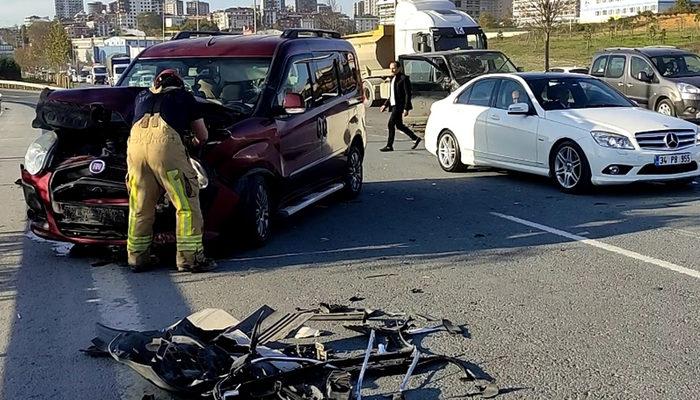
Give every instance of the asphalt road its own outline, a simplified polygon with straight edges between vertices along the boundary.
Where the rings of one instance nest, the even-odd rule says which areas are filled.
[[[586,196],[563,195],[545,179],[485,169],[457,174],[443,173],[433,158],[421,148],[411,151],[409,141],[398,142],[394,153],[378,153],[384,142],[384,117],[372,110],[368,119],[371,129],[365,164],[365,187],[359,199],[350,202],[328,201],[278,225],[272,242],[262,249],[236,252],[214,272],[201,275],[184,274],[165,269],[136,275],[117,265],[93,266],[93,257],[65,257],[65,246],[33,240],[26,235],[22,190],[14,185],[24,150],[37,133],[29,127],[33,112],[26,105],[37,95],[3,94],[6,109],[0,117],[0,252],[0,372],[3,399],[140,399],[144,392],[169,397],[110,359],[90,359],[77,351],[89,345],[96,321],[133,329],[162,328],[194,311],[209,307],[222,308],[241,319],[264,303],[282,310],[315,306],[319,301],[345,302],[354,294],[367,299],[358,304],[386,310],[429,314],[467,325],[471,338],[437,334],[422,339],[421,345],[435,352],[462,356],[497,381],[504,399],[562,398],[697,399],[700,370],[700,200],[700,184],[679,190],[660,185],[642,185],[601,190]],[[413,378],[411,398],[428,399],[464,395],[466,390],[452,369]],[[398,387],[397,379],[384,379],[368,386],[367,393],[390,393]]]

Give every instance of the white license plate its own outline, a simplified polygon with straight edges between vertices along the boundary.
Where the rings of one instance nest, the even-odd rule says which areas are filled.
[[[687,164],[691,163],[691,153],[679,153],[681,154],[657,155],[655,157],[655,165],[657,166],[674,165]]]

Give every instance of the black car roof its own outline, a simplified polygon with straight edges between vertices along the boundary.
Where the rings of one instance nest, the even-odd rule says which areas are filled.
[[[496,53],[505,54],[502,52],[497,50],[485,49],[465,49],[463,50],[454,50],[442,51],[425,53],[409,54],[405,54],[398,57],[401,58],[409,57],[413,56],[422,57],[443,56],[446,56],[458,54],[475,54],[492,53]]]

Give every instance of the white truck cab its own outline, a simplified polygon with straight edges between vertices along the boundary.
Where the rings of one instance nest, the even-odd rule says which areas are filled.
[[[395,27],[395,56],[418,53],[427,53],[439,51],[477,49],[487,49],[487,43],[486,36],[480,26],[471,16],[455,7],[454,3],[448,0],[399,0],[396,6],[394,23]]]

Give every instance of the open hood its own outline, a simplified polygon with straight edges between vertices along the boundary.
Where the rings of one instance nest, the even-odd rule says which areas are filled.
[[[56,90],[46,89],[42,92],[36,108],[36,117],[32,124],[33,128],[49,130],[88,130],[92,129],[129,130],[133,119],[135,98],[141,92],[148,89],[137,87],[109,87],[107,88],[94,88],[63,90]],[[209,130],[225,129],[246,117],[246,115],[212,102],[197,98],[204,114]]]
[[[53,130],[59,129],[76,130],[107,128],[119,128],[128,127],[133,117],[134,99],[144,89],[132,87],[96,88],[61,90],[56,91],[48,89],[42,91],[36,110],[36,117],[32,124],[34,128]]]

